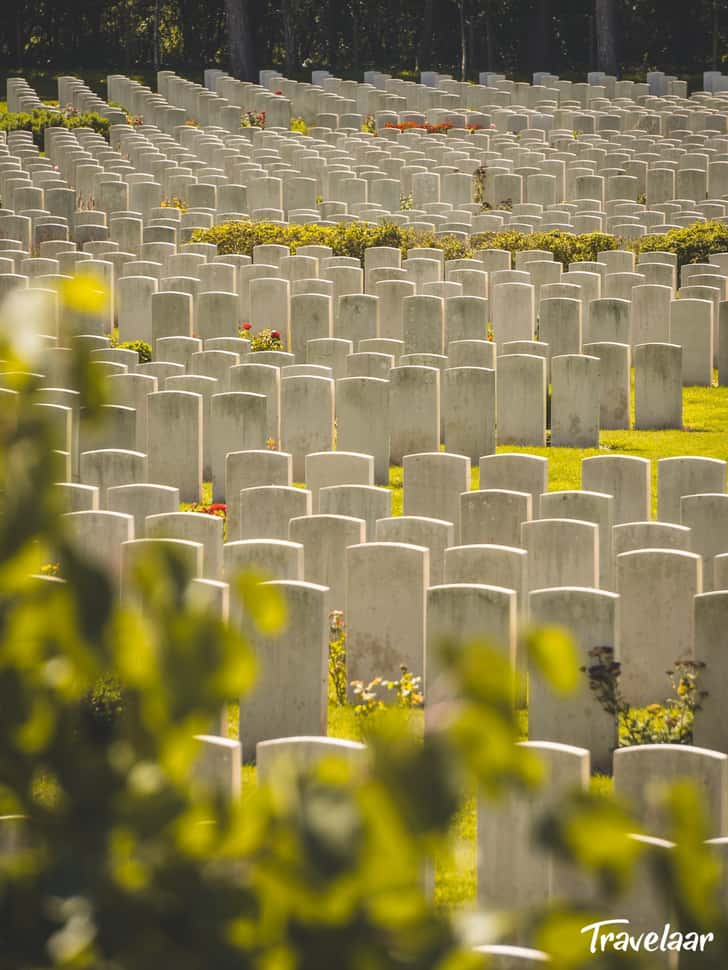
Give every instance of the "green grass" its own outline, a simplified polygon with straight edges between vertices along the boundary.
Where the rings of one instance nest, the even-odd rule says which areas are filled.
[[[652,460],[652,494],[653,516],[656,512],[657,478],[657,460],[668,457],[690,455],[728,460],[728,387],[688,387],[683,391],[683,412],[684,430],[648,431],[603,431],[600,435],[600,449],[550,448],[524,448],[507,445],[498,447],[498,452],[521,452],[549,458],[549,490],[554,491],[581,488],[581,463],[584,458],[607,453],[623,454]],[[402,468],[393,466],[390,471],[390,487],[392,491],[392,515],[402,515]],[[472,468],[472,489],[479,489],[479,467]]]

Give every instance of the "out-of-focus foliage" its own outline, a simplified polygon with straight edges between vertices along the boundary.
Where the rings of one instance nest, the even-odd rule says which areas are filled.
[[[96,970],[240,970],[329,970],[466,970],[483,966],[469,945],[487,940],[493,928],[469,924],[435,908],[425,889],[423,874],[467,792],[476,788],[486,800],[532,788],[541,778],[540,763],[528,746],[518,745],[519,723],[513,703],[513,676],[501,652],[482,642],[441,645],[451,696],[424,739],[404,729],[396,710],[382,716],[368,736],[368,769],[356,777],[329,763],[307,775],[282,776],[271,789],[259,788],[243,801],[216,796],[195,780],[196,734],[208,732],[225,700],[246,695],[255,674],[248,638],[255,627],[269,635],[287,621],[275,586],[258,586],[259,576],[233,581],[244,617],[238,627],[227,626],[188,595],[189,578],[181,561],[163,547],[138,563],[123,602],[110,576],[79,556],[65,529],[55,482],[52,432],[34,403],[37,378],[27,374],[18,349],[30,346],[0,322],[0,358],[16,376],[0,407],[0,812],[0,969],[92,968]],[[638,851],[629,836],[636,823],[606,795],[576,793],[559,804],[542,833],[545,845],[589,869],[604,899],[627,884]],[[669,793],[675,853],[655,861],[657,886],[692,926],[717,929],[722,918],[714,899],[718,870],[704,843],[703,808],[693,791],[681,787]],[[596,961],[584,952],[578,899],[574,908],[514,914],[554,955],[553,967],[622,967],[622,956]],[[568,690],[572,648],[557,630],[529,634],[530,659],[558,689]],[[89,375],[80,383],[84,420],[97,418],[104,394],[80,348],[72,371]],[[723,970],[728,956],[721,942],[700,966]],[[68,291],[77,307],[95,303],[80,284]],[[60,563],[59,576],[39,575],[48,562]],[[42,341],[34,364],[42,368]]]

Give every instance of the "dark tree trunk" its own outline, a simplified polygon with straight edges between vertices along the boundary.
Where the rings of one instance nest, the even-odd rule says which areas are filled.
[[[341,0],[329,0],[327,14],[327,36],[328,66],[331,71],[335,71],[337,67],[338,57],[338,6]]]
[[[536,71],[553,70],[552,59],[552,45],[553,27],[551,5],[551,0],[536,0],[535,17],[535,29],[530,33],[529,54],[529,60],[532,72]]]
[[[292,77],[295,66],[295,6],[296,0],[281,0],[281,18],[283,22],[283,26],[285,57],[285,73],[287,77]]]
[[[422,27],[417,58],[417,64],[420,71],[428,69],[431,65],[433,26],[434,0],[424,0]]]
[[[254,49],[249,12],[248,0],[225,0],[225,5],[232,74],[238,79],[253,81],[257,81]]]
[[[459,0],[459,15],[460,37],[460,65],[461,81],[465,82],[467,78],[468,61],[467,52],[466,30],[465,9],[465,0]]]
[[[160,0],[154,0],[153,17],[153,66],[156,73],[159,70],[160,62],[159,25],[160,27]]]
[[[494,72],[496,67],[495,52],[495,43],[493,25],[491,4],[490,0],[486,0],[484,12],[484,24],[486,44],[486,63],[488,72]]]
[[[23,68],[24,52],[23,30],[22,23],[22,5],[18,4],[16,11],[15,24],[15,32],[16,52],[18,68]]]
[[[595,25],[597,48],[597,69],[611,75],[617,75],[616,27],[615,20],[615,0],[595,0]]]
[[[359,33],[360,29],[359,16],[359,0],[352,0],[351,5],[352,27],[352,52],[353,66],[354,70],[358,72],[361,66],[360,55],[360,40]]]
[[[712,63],[712,70],[716,71],[719,70],[719,7],[718,0],[713,0],[712,11],[712,55],[711,59]]]

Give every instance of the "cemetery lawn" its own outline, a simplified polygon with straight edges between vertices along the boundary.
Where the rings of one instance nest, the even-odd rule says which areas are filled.
[[[728,387],[687,387],[683,393],[683,412],[684,430],[648,431],[601,431],[599,449],[554,448],[526,448],[511,446],[498,446],[498,452],[521,452],[543,456],[549,459],[549,490],[554,491],[581,488],[581,462],[583,458],[609,453],[621,454],[652,459],[652,510],[656,515],[657,477],[657,459],[690,455],[728,460]],[[390,470],[390,487],[392,491],[392,515],[402,515],[402,468],[393,466]],[[472,489],[479,489],[479,469],[476,464],[472,471]]]

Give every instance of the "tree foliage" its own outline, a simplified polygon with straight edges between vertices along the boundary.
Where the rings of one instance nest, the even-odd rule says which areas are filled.
[[[236,71],[252,78],[257,67],[275,67],[302,79],[316,66],[359,78],[363,69],[374,68],[399,74],[424,69],[446,70],[459,76],[464,63],[467,77],[477,79],[478,70],[504,71],[519,79],[539,69],[577,77],[599,65],[612,66],[615,57],[621,72],[640,72],[656,67],[696,78],[707,68],[725,68],[728,57],[728,7],[720,0],[697,0],[686,17],[683,0],[463,0],[324,0],[109,0],[98,4],[81,0],[31,0],[0,5],[0,57],[5,64],[28,71],[93,68],[137,71],[159,64],[193,73],[216,63],[228,67],[232,58]]]

